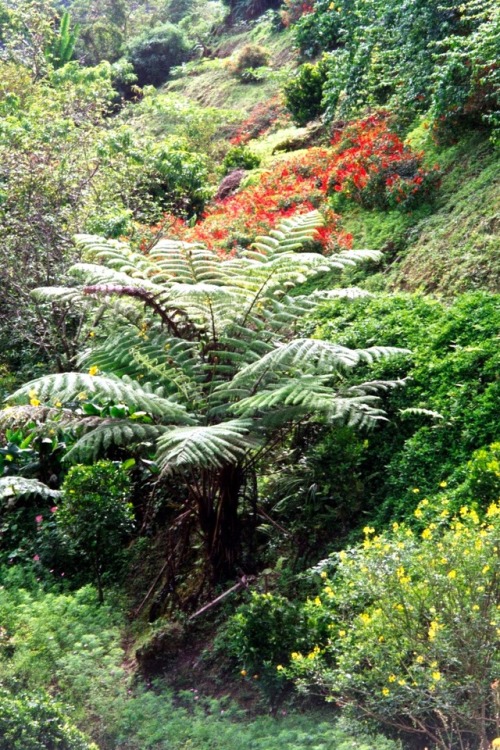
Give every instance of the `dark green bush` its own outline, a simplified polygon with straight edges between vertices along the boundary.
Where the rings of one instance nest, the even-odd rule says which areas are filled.
[[[323,91],[323,86],[326,80],[327,73],[326,58],[324,57],[317,64],[305,63],[299,69],[297,76],[287,83],[284,89],[286,107],[291,113],[295,122],[299,125],[304,125],[321,115],[325,111],[322,103]]]
[[[230,147],[222,163],[222,169],[224,176],[237,169],[251,170],[258,167],[260,163],[260,158],[255,154],[245,145]]]
[[[186,37],[180,29],[170,23],[165,23],[147,31],[142,35],[131,40],[128,46],[127,57],[133,65],[138,78],[139,86],[150,85],[159,86],[167,80],[171,68],[184,62],[189,58],[190,46]]]
[[[89,569],[98,586],[100,602],[103,598],[103,574],[110,570],[120,551],[123,541],[131,531],[134,518],[132,505],[127,501],[131,491],[131,484],[126,469],[110,461],[100,461],[91,466],[76,466],[70,469],[62,487],[63,497],[57,512],[57,524],[63,534],[67,535]]]
[[[207,158],[202,154],[191,151],[187,143],[182,139],[173,138],[153,148],[146,160],[144,173],[137,192],[138,206],[147,204],[144,199],[151,204],[149,210],[152,215],[168,211],[183,218],[201,214],[205,204],[211,195],[211,190],[208,180]]]
[[[0,750],[99,750],[95,744],[89,742],[81,732],[68,721],[64,714],[64,707],[51,699],[48,695],[42,693],[36,694],[22,693],[15,695],[0,687]]]

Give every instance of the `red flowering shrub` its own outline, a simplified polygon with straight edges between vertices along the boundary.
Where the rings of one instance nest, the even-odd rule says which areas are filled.
[[[428,197],[439,181],[438,169],[426,170],[421,166],[422,156],[404,145],[397,135],[391,133],[383,115],[375,115],[350,125],[334,138],[332,148],[313,148],[273,164],[272,170],[261,174],[256,183],[209,204],[199,222],[193,225],[171,215],[166,215],[161,227],[150,228],[150,235],[145,235],[141,246],[145,250],[158,231],[191,242],[199,242],[225,253],[247,246],[258,234],[268,234],[282,219],[294,214],[319,208],[325,216],[325,225],[318,234],[318,242],[325,251],[352,247],[352,236],[339,228],[340,216],[334,211],[346,200],[353,200],[366,207],[384,209],[396,207],[407,209]],[[335,197],[328,201],[328,193]]]
[[[258,234],[266,234],[285,217],[324,206],[333,154],[332,149],[312,148],[305,153],[274,166],[273,171],[262,174],[257,184],[248,187],[222,200],[213,202],[207,209],[200,222],[192,227],[178,219],[171,217],[170,233],[188,241],[199,241],[211,247],[217,247],[228,252],[237,246],[247,246]],[[324,248],[351,247],[352,236],[338,230],[339,217],[329,210],[325,214],[326,226],[318,233],[318,240]]]
[[[334,137],[333,143],[338,153],[336,167],[331,171],[329,192],[335,194],[334,205],[338,209],[344,200],[352,200],[367,208],[377,208],[382,209],[396,208],[408,210],[430,198],[439,183],[439,171],[437,167],[428,171],[422,165],[422,154],[415,152],[403,143],[397,135],[389,130],[387,119],[382,112],[353,123]]]

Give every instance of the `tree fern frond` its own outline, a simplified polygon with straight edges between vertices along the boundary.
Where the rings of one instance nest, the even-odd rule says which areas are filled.
[[[61,492],[50,488],[38,480],[15,476],[0,477],[0,501],[7,501],[7,505],[13,505],[18,497],[25,497],[36,496],[45,499],[56,499],[61,496]]]
[[[292,369],[297,369],[302,372],[309,372],[314,371],[318,374],[341,370],[347,370],[362,362],[371,363],[378,359],[403,353],[407,353],[407,350],[390,347],[373,347],[366,349],[352,349],[316,339],[300,338],[278,346],[274,350],[263,356],[260,360],[241,369],[235,376],[230,387],[245,387],[252,388],[264,378],[268,376],[273,379]]]
[[[119,420],[105,419],[99,421],[98,426],[82,436],[65,456],[64,460],[68,462],[97,460],[102,455],[111,447],[126,447],[129,451],[142,442],[153,446],[158,438],[168,428],[158,425],[154,425],[126,420]]]
[[[58,286],[54,287],[41,287],[34,289],[31,293],[34,298],[41,301],[65,303],[70,303],[71,305],[82,304],[89,304],[89,300],[85,296],[80,288],[76,287],[69,287]]]
[[[164,473],[170,473],[181,470],[197,468],[213,468],[217,469],[229,464],[236,464],[240,462],[249,450],[258,444],[255,438],[249,435],[252,422],[248,420],[236,419],[219,424],[181,428],[169,431],[158,440],[158,455],[160,464]]]
[[[46,401],[55,398],[62,402],[69,402],[77,400],[85,400],[89,398],[99,398],[106,402],[123,403],[136,410],[143,410],[169,421],[192,424],[193,420],[188,414],[185,407],[175,402],[148,391],[146,388],[135,382],[108,376],[71,372],[45,376],[31,381],[20,388],[9,397],[10,401],[15,402],[27,398],[31,392],[36,393],[37,399]]]
[[[258,250],[263,256],[268,258],[278,253],[299,249],[307,241],[313,239],[316,234],[316,230],[324,223],[323,218],[318,211],[312,211],[304,214],[285,219],[273,230],[270,232],[270,236],[258,236],[251,247]],[[258,261],[258,256],[251,250],[247,256]]]

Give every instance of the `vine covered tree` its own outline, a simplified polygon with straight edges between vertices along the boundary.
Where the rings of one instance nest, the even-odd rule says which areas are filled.
[[[212,250],[174,240],[160,240],[149,253],[136,252],[124,243],[85,235],[77,241],[103,265],[79,263],[70,270],[79,286],[38,289],[38,297],[82,307],[97,299],[112,318],[111,332],[82,357],[87,371],[49,375],[29,382],[10,397],[13,403],[32,402],[19,408],[31,418],[35,410],[41,418],[76,420],[82,434],[68,455],[68,459],[94,461],[112,446],[155,446],[160,472],[180,477],[186,490],[181,518],[191,518],[203,541],[206,572],[213,583],[232,575],[239,561],[241,522],[240,507],[246,481],[253,470],[296,425],[314,416],[364,427],[384,418],[377,393],[392,383],[365,382],[354,385],[348,376],[355,367],[402,351],[388,346],[354,350],[316,339],[296,337],[300,318],[326,299],[367,294],[358,289],[342,289],[291,296],[289,291],[309,278],[379,256],[373,251],[345,251],[326,257],[314,251],[295,252],[306,243],[310,243],[322,219],[314,212],[284,221],[269,237],[258,238],[252,248],[233,258],[222,259]]]

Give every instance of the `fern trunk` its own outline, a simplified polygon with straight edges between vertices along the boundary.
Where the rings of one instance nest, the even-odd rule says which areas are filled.
[[[220,470],[210,483],[213,492],[204,494],[198,501],[198,513],[200,526],[203,536],[207,566],[212,584],[220,583],[234,576],[238,564],[240,551],[241,527],[238,511],[240,495],[244,479],[244,473],[241,465],[229,465]],[[204,482],[205,488],[208,483]]]

